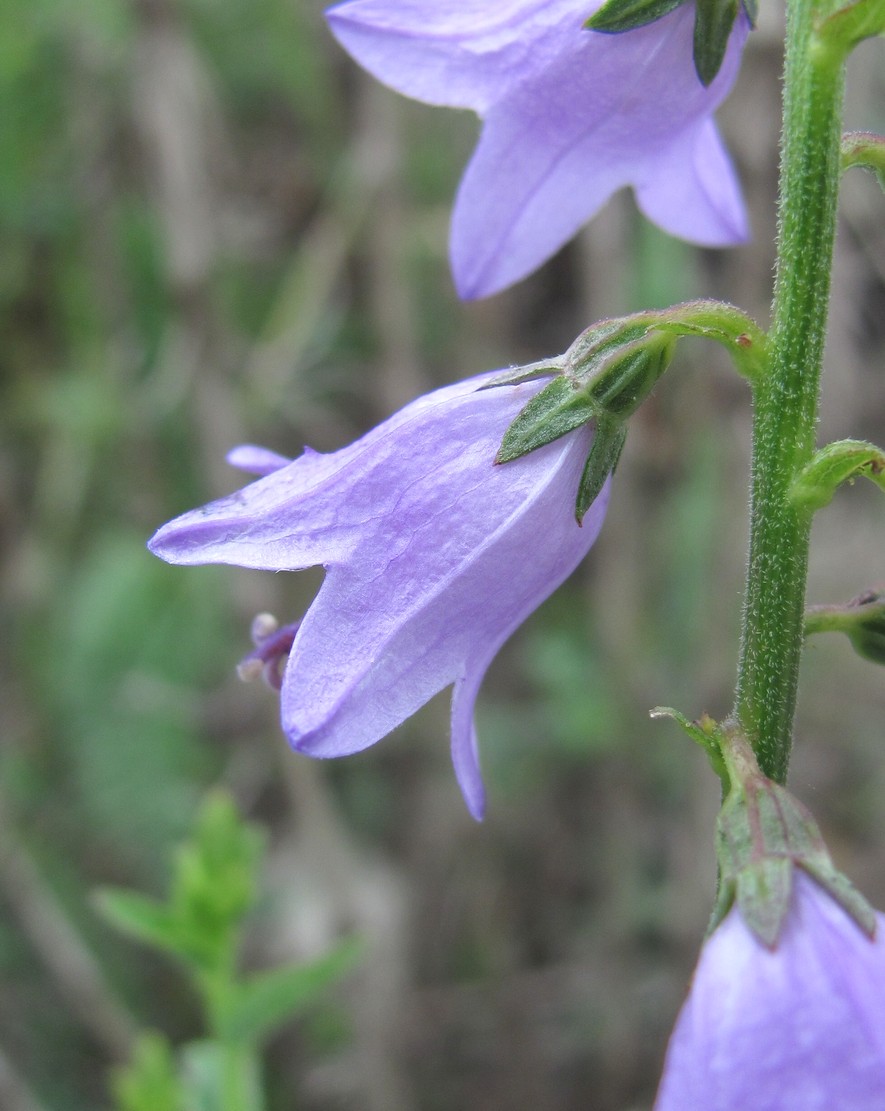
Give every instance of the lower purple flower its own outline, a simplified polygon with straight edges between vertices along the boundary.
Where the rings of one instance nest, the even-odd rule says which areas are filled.
[[[885,918],[878,914],[876,935],[872,940],[821,886],[800,870],[795,871],[791,908],[774,949],[768,949],[746,925],[736,904],[704,945],[691,989],[671,1039],[655,1111],[883,1111],[885,1097]]]
[[[224,563],[278,571],[323,565],[328,572],[316,599],[293,634],[280,690],[282,726],[294,748],[316,757],[332,757],[357,752],[378,741],[446,686],[454,684],[451,723],[454,768],[471,815],[481,818],[485,803],[473,721],[474,701],[487,668],[508,636],[573,570],[599,535],[608,497],[607,486],[578,527],[574,514],[576,490],[594,433],[585,426],[514,462],[496,466],[493,461],[508,425],[543,384],[536,382],[482,389],[495,375],[488,374],[435,391],[415,401],[350,446],[328,455],[309,450],[292,462],[254,446],[236,449],[229,458],[237,467],[266,476],[236,493],[173,520],[158,531],[148,546],[159,557],[176,564]],[[267,662],[260,646],[257,669]]]

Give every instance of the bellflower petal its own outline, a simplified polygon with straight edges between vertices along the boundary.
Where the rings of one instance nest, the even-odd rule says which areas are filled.
[[[742,9],[732,32],[724,63],[709,88],[702,85],[695,72],[692,54],[694,4],[686,3],[652,24],[615,36],[584,30],[583,23],[601,4],[566,0],[348,0],[326,12],[331,29],[343,46],[373,75],[403,94],[434,104],[473,109],[485,120],[479,142],[459,189],[452,220],[451,258],[456,287],[464,298],[484,297],[520,280],[551,256],[621,187],[632,185],[643,212],[667,231],[702,245],[719,246],[743,241],[747,236],[746,216],[734,172],[711,119],[736,78],[750,23]]]
[[[446,686],[453,684],[452,749],[457,776],[470,811],[480,818],[484,804],[473,725],[473,703],[486,669],[507,637],[571,572],[595,540],[603,520],[608,494],[607,486],[579,527],[574,518],[575,495],[593,431],[584,427],[512,463],[496,466],[493,459],[508,425],[543,383],[534,382],[480,390],[494,375],[483,375],[421,397],[347,448],[327,455],[309,451],[291,462],[248,445],[230,456],[240,467],[267,475],[236,493],[171,521],[150,542],[151,551],[170,562],[188,564],[219,562],[273,570],[293,570],[321,563],[328,572],[318,595],[292,637],[281,692],[282,725],[295,749],[326,758],[359,751],[380,739]]]
[[[822,887],[801,870],[796,870],[789,914],[775,948],[770,950],[747,928],[736,905],[705,943],[690,992],[672,1034],[655,1111],[879,1111],[885,1103],[885,917],[877,913],[876,937],[871,940]]]

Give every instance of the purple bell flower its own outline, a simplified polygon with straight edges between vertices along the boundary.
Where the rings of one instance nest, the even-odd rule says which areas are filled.
[[[719,73],[707,88],[700,83],[693,62],[694,3],[685,3],[652,24],[618,35],[585,30],[583,24],[602,4],[598,0],[349,0],[325,12],[332,31],[344,48],[376,78],[405,95],[432,104],[473,110],[484,120],[480,140],[460,185],[452,218],[450,249],[455,286],[464,299],[488,296],[527,276],[566,243],[620,187],[633,186],[640,209],[664,230],[695,243],[717,247],[743,241],[747,235],[746,216],[735,174],[711,117],[733,86],[750,23],[741,7]]]
[[[293,462],[254,446],[237,448],[229,458],[237,467],[266,476],[240,491],[173,520],[158,531],[148,546],[159,557],[176,564],[224,563],[276,571],[323,565],[328,574],[302,622],[277,632],[263,618],[243,669],[268,673],[275,683],[274,667],[285,661],[281,693],[281,725],[295,749],[320,758],[360,752],[387,734],[446,686],[454,684],[451,723],[454,768],[471,815],[481,819],[485,804],[473,723],[474,700],[489,664],[510,634],[574,569],[598,536],[608,499],[607,485],[579,526],[575,519],[575,496],[594,431],[587,425],[511,463],[494,465],[495,454],[511,421],[544,384],[536,382],[479,389],[496,375],[487,374],[423,395],[350,446],[327,455],[308,450]]]
[[[655,1111],[881,1111],[885,1104],[885,918],[877,913],[875,936],[870,938],[833,898],[800,868],[794,872],[792,902],[775,946],[769,949],[746,925],[736,904],[704,944],[689,995],[671,1038]]]

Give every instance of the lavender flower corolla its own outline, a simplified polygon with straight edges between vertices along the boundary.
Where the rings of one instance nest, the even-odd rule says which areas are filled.
[[[771,950],[745,925],[736,903],[704,945],[689,994],[671,1038],[655,1111],[882,1111],[885,1101],[885,918],[877,913],[875,936],[870,938],[833,898],[802,870],[795,871],[791,905],[778,940]]]
[[[528,275],[567,242],[619,188],[631,185],[643,214],[668,232],[701,245],[720,246],[742,242],[747,235],[746,217],[735,173],[711,117],[733,86],[750,23],[741,7],[719,73],[707,88],[700,83],[693,62],[694,3],[685,3],[654,23],[619,35],[600,34],[582,26],[601,5],[601,0],[354,0],[327,9],[326,18],[339,43],[376,78],[409,97],[436,105],[473,110],[484,120],[480,140],[459,187],[452,218],[449,255],[456,287],[464,299],[491,295]]]
[[[323,565],[327,573],[319,593],[300,624],[281,630],[287,655],[281,693],[281,726],[295,749],[321,758],[358,752],[380,739],[452,683],[451,740],[454,768],[470,813],[480,819],[486,806],[473,721],[474,702],[488,665],[514,629],[571,573],[593,543],[602,524],[608,497],[607,484],[579,526],[575,519],[575,496],[594,432],[587,425],[509,464],[494,465],[495,454],[508,425],[543,384],[536,382],[483,389],[495,376],[487,374],[438,390],[415,401],[350,446],[327,455],[308,450],[293,462],[257,447],[240,447],[228,457],[237,467],[264,476],[238,492],[173,520],[157,532],[148,545],[155,554],[175,564],[224,563],[276,571]],[[273,630],[263,618],[245,667],[260,671],[277,663]]]

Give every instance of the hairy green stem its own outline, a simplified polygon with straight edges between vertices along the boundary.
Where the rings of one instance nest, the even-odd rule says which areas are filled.
[[[791,503],[790,483],[813,456],[838,195],[843,78],[842,56],[820,42],[814,31],[816,18],[825,13],[817,0],[789,0],[780,191],[779,232],[769,371],[755,385],[750,547],[735,714],[754,747],[762,772],[783,783],[789,760],[803,630],[811,511]]]

